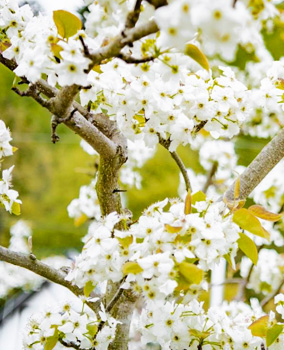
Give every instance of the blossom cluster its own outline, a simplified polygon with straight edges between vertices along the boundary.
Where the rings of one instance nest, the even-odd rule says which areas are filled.
[[[78,302],[63,302],[54,309],[46,306],[46,311],[41,312],[32,316],[30,320],[25,333],[24,344],[24,349],[40,350],[44,347],[48,347],[49,343],[53,342],[57,349],[65,349],[64,344],[74,344],[81,349],[87,349],[94,348],[100,350],[107,350],[109,345],[114,338],[117,322],[114,318],[110,317],[105,311],[102,304],[97,316],[86,304],[78,299]],[[104,328],[98,331],[99,322],[104,322]]]
[[[165,200],[154,204],[145,211],[136,224],[131,225],[129,231],[123,231],[113,228],[122,219],[114,212],[98,222],[94,222],[90,225],[88,234],[85,239],[85,245],[81,253],[76,259],[75,266],[66,278],[81,287],[85,286],[89,282],[95,284],[108,280],[119,282],[124,276],[123,271],[129,271],[124,287],[134,284],[135,290],[142,292],[145,297],[151,299],[162,299],[171,294],[178,288],[195,293],[201,280],[183,285],[183,281],[179,280],[180,266],[183,262],[198,262],[196,267],[199,274],[211,268],[220,261],[221,257],[228,254],[233,262],[237,250],[238,226],[232,222],[231,218],[224,215],[225,207],[224,202],[214,203],[203,198],[194,204],[194,213],[184,214],[184,203],[178,200],[172,201]],[[206,284],[202,284],[202,288],[206,288]]]
[[[206,312],[202,303],[193,300],[186,304],[177,304],[173,302],[156,302],[148,301],[140,316],[137,314],[138,320],[134,326],[142,330],[142,344],[152,343],[156,343],[160,344],[163,350],[181,350],[189,348],[196,350],[200,348],[200,344],[202,344],[202,349],[211,350],[219,347],[225,350],[241,350],[245,349],[254,350],[260,350],[262,341],[261,338],[252,336],[248,326],[257,318],[264,314],[256,300],[252,300],[252,306],[239,302],[223,303],[223,305],[218,307],[212,307]],[[277,347],[270,347],[274,350]]]
[[[12,172],[14,165],[8,169],[3,170],[1,175],[0,182],[0,204],[3,205],[8,212],[15,212],[15,205],[18,205],[22,202],[18,198],[18,192],[12,189],[11,188]],[[10,144],[11,139],[12,140],[9,129],[6,126],[4,122],[0,119],[0,170],[1,168],[1,163],[4,157],[11,156],[13,153],[13,148]]]

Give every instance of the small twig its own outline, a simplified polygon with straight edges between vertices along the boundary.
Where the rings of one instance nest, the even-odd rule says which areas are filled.
[[[69,348],[73,348],[79,350],[81,349],[80,344],[77,344],[73,342],[67,342],[62,339],[59,338],[59,342],[65,347]]]
[[[265,298],[262,300],[260,304],[262,308],[266,306],[277,294],[279,294],[284,284],[284,278],[283,278],[280,283],[277,289],[271,293]]]
[[[80,34],[79,39],[82,45],[84,53],[84,55],[88,58],[91,56],[90,53],[89,49],[84,40],[82,36]]]
[[[217,286],[221,286],[227,284],[238,284],[242,282],[244,280],[241,278],[231,278],[233,279],[228,279],[221,283],[216,283],[212,284],[212,283],[209,284],[209,288]]]
[[[112,193],[116,193],[127,192],[127,190],[118,189],[114,189]]]
[[[251,275],[253,271],[253,269],[255,265],[252,262],[252,266],[251,264],[247,277],[240,282],[240,285],[239,290],[237,296],[233,299],[236,301],[242,301],[244,298],[245,291],[250,280]],[[260,250],[264,248],[264,245],[262,245],[257,248],[258,254],[260,251]]]
[[[55,115],[52,116],[51,121],[51,129],[52,131],[51,136],[51,140],[54,144],[60,140],[59,136],[56,134],[56,130],[59,124],[64,123],[72,119],[73,116],[77,111],[76,107],[68,116],[64,118],[60,118]]]
[[[233,0],[232,8],[233,7],[234,9],[238,0]]]
[[[209,187],[212,183],[213,178],[217,171],[218,167],[218,162],[216,161],[214,161],[212,165],[211,169],[207,177],[206,184],[205,182],[203,189],[203,193],[204,191],[205,195]]]
[[[133,11],[130,12],[127,16],[125,25],[125,29],[127,29],[134,28],[139,18],[141,10],[141,4],[142,0],[136,0],[136,2]]]
[[[119,287],[115,294],[109,303],[106,307],[105,311],[109,313],[113,308],[123,293],[124,291],[125,290],[121,288],[121,286],[125,280],[126,279],[126,275],[119,283]],[[100,321],[100,324],[99,322],[97,333],[102,329],[105,323],[105,321]]]
[[[175,152],[169,152],[175,161],[178,166],[179,167],[185,182],[186,189],[187,193],[190,189],[191,192],[192,190],[186,167],[185,166],[182,161],[178,154],[174,151]],[[169,150],[170,142],[170,140],[164,140],[159,134],[159,142],[162,146],[168,150]]]
[[[205,126],[208,121],[206,120],[204,121],[202,121],[194,127],[193,133],[196,134]]]
[[[118,58],[129,64],[138,64],[152,61],[157,57],[151,56],[143,58],[136,58],[129,55],[126,55],[122,53],[121,53],[116,57]]]

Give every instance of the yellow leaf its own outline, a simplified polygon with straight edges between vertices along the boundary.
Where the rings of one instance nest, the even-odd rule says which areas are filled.
[[[266,315],[261,317],[260,318],[252,323],[252,324],[247,328],[251,330],[252,335],[260,337],[266,337],[268,325],[269,317],[270,316]]]
[[[94,290],[95,286],[94,286],[92,281],[89,281],[85,284],[84,289],[84,295],[87,297],[89,297],[92,291]]]
[[[233,215],[233,221],[243,229],[253,234],[264,238],[268,240],[270,240],[270,236],[268,232],[262,227],[260,222],[251,212],[244,208],[237,210]]]
[[[206,196],[204,192],[200,191],[197,192],[193,194],[191,199],[192,203],[193,206],[196,202],[204,201],[206,200]]]
[[[282,218],[282,214],[277,214],[270,212],[263,207],[259,205],[253,205],[248,208],[248,209],[252,214],[262,219],[269,221],[277,221],[281,219]]]
[[[129,273],[136,274],[141,273],[143,270],[140,265],[136,262],[130,262],[132,261],[128,262],[127,262],[124,264],[122,269],[124,274],[131,274]]]
[[[197,62],[200,66],[208,71],[209,71],[210,67],[208,61],[206,57],[200,49],[196,46],[190,43],[186,45],[184,53],[190,57]]]
[[[181,231],[182,227],[178,226],[172,226],[168,224],[164,224],[166,225],[164,226],[167,232],[172,233],[177,233]]]
[[[131,235],[129,236],[127,236],[123,238],[117,237],[118,241],[119,241],[123,248],[128,248],[129,246],[133,241],[133,236]]]
[[[11,45],[10,40],[9,42],[7,38],[6,40],[0,41],[0,53],[4,52],[4,51],[10,47]]]
[[[53,11],[53,19],[58,31],[58,33],[62,38],[66,38],[67,39],[72,36],[76,34],[82,27],[82,23],[81,21],[78,17],[71,13],[67,11],[63,10],[56,10],[58,11]]]
[[[191,213],[191,192],[189,188],[185,201],[185,205],[184,212],[186,215]]]
[[[96,65],[91,69],[94,71],[100,74],[104,71],[101,70],[101,66],[100,65]]]
[[[258,253],[257,248],[254,242],[246,235],[242,233],[239,233],[240,237],[237,242],[238,244],[239,249],[242,250],[245,255],[252,261],[254,265],[256,265],[258,260]]]
[[[84,224],[88,219],[88,217],[84,214],[83,214],[79,217],[74,219],[74,224],[77,228],[78,227]]]
[[[12,207],[11,209],[13,214],[19,216],[21,213],[21,207],[19,203],[15,202],[13,202]]]
[[[61,46],[56,43],[52,43],[51,46],[51,51],[53,52],[54,56],[61,59],[61,57],[60,52],[64,49]]]
[[[179,263],[179,271],[181,275],[185,278],[188,283],[193,284],[200,284],[203,278],[203,271],[194,264],[183,261],[180,265]]]

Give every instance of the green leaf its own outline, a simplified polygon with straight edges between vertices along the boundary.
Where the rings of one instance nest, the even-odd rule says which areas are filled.
[[[282,332],[284,328],[284,325],[279,324],[275,324],[270,328],[268,328],[266,336],[266,346],[268,347],[273,344]]]
[[[194,264],[183,261],[180,265],[179,263],[179,271],[181,275],[185,278],[188,283],[193,284],[200,284],[203,279],[203,271]]]
[[[195,193],[194,193],[191,198],[192,205],[193,205],[197,202],[204,201],[206,201],[206,197],[205,193],[201,192],[203,191],[199,191]]]
[[[58,339],[58,332],[56,328],[55,334],[52,337],[48,337],[45,343],[44,350],[50,350],[54,349],[55,345],[56,346]]]
[[[87,324],[86,329],[87,327],[88,332],[92,338],[93,337],[96,335],[98,329],[98,325],[91,323],[89,324]]]
[[[200,49],[196,46],[190,43],[186,45],[184,53],[190,57],[197,62],[200,66],[208,71],[209,71],[210,67],[208,61],[206,57]]]
[[[232,261],[230,254],[226,253],[228,254],[226,254],[223,256],[230,266],[234,269],[235,269],[235,264],[234,260]]]
[[[142,272],[143,270],[137,262],[135,262],[129,261],[131,262],[126,262],[123,266],[123,273],[126,275],[131,273],[133,274],[137,274]]]
[[[252,261],[254,265],[256,265],[258,260],[258,253],[257,248],[254,242],[246,235],[242,233],[239,233],[240,237],[237,242],[238,244],[239,249],[242,250],[245,255]]]
[[[264,238],[268,240],[270,239],[270,236],[268,232],[262,227],[260,222],[248,209],[242,208],[238,210],[233,214],[233,221],[243,229],[253,234]]]
[[[95,286],[94,286],[92,281],[89,281],[85,284],[84,289],[84,295],[87,297],[89,297],[92,291],[94,290]]]
[[[19,216],[21,213],[21,207],[19,203],[15,202],[13,202],[12,207],[11,209],[13,214]]]
[[[274,222],[279,220],[282,218],[282,214],[276,214],[271,212],[267,210],[263,207],[259,205],[253,205],[248,208],[248,209],[252,214],[260,218],[265,220]]]
[[[58,31],[58,33],[62,38],[66,38],[67,39],[72,36],[76,34],[82,27],[82,23],[81,21],[78,17],[71,13],[67,11],[63,10],[56,10],[58,11],[53,11],[53,19]]]
[[[269,316],[267,315],[261,317],[260,318],[252,323],[252,324],[247,328],[251,330],[252,335],[260,337],[266,337],[268,325]]]
[[[191,198],[192,200],[191,196],[191,192],[189,188],[185,201],[185,206],[184,211],[185,215],[187,215],[191,213],[191,203],[192,205]]]

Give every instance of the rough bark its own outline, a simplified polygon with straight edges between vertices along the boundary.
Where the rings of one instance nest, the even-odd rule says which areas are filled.
[[[245,200],[248,196],[254,189],[264,178],[278,163],[284,156],[284,129],[282,129],[262,150],[246,169],[240,177],[240,191],[239,200]],[[234,194],[235,182],[227,191],[224,195],[225,200],[229,202],[234,202]]]

